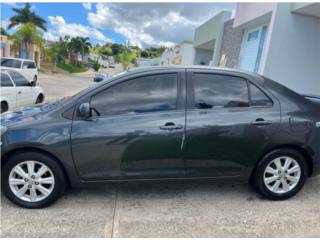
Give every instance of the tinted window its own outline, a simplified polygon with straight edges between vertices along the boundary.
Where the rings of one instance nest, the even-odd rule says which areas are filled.
[[[13,84],[11,80],[7,74],[6,73],[2,73],[1,71],[1,80],[0,78],[1,83],[1,87],[8,87],[13,86]]]
[[[208,74],[194,74],[193,78],[194,80],[194,89],[195,107],[201,109],[213,108],[228,107],[245,107],[249,106],[248,99],[248,91],[247,84],[246,80],[237,77],[220,75]]]
[[[255,85],[251,84],[250,83],[251,99],[251,105],[254,106],[272,106],[272,103],[270,99],[258,88]]]
[[[17,68],[21,68],[21,62],[20,60],[8,59],[3,58],[2,60],[1,58],[1,66],[4,67]]]
[[[96,95],[91,100],[91,106],[95,107],[99,111],[101,115],[128,114],[133,113],[140,113],[172,110],[176,109],[177,93],[177,74],[165,74],[163,75],[156,75],[137,78],[115,85]]]
[[[17,87],[26,86],[30,86],[30,84],[26,78],[19,73],[15,71],[8,71],[15,84]]]
[[[27,62],[23,62],[23,68],[31,69],[35,69],[36,67],[35,63],[34,62],[30,62],[26,61]]]

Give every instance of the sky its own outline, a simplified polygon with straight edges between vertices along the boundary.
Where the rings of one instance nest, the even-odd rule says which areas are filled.
[[[125,43],[127,39],[131,45],[136,45],[140,47],[161,46],[172,46],[179,43],[184,40],[193,40],[195,28],[203,23],[224,9],[233,12],[237,4],[231,3],[87,3],[31,3],[32,9],[35,12],[47,21],[48,31],[44,33],[44,38],[48,40],[56,40],[61,36],[68,35],[72,37],[78,36],[89,37],[92,44],[103,44],[107,42]],[[6,27],[9,22],[9,18],[15,14],[12,10],[12,7],[23,7],[25,3],[5,3],[1,2],[1,26]]]

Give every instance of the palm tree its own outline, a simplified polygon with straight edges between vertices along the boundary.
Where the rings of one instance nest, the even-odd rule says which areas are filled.
[[[126,70],[130,63],[131,63],[135,60],[137,56],[136,53],[132,52],[124,52],[126,53],[121,53],[117,55],[117,59],[123,66],[124,70]]]
[[[17,31],[8,38],[14,41],[14,46],[19,46],[24,45],[24,49],[26,54],[26,58],[29,58],[30,51],[30,47],[33,43],[34,44],[40,47],[43,47],[43,43],[44,41],[41,33],[36,27],[33,23],[28,23],[18,27]]]
[[[35,13],[36,12],[29,10],[31,9],[31,5],[28,3],[27,2],[23,8],[15,8],[17,7],[12,8],[12,9],[17,15],[11,17],[9,21],[10,21],[10,24],[8,25],[8,29],[10,29],[13,27],[18,26],[22,24],[32,23],[37,27],[45,31],[47,31],[46,25],[46,21]]]
[[[6,30],[2,27],[1,27],[0,31],[0,35],[7,36],[9,35]]]
[[[89,53],[92,46],[90,42],[88,37],[81,37],[77,36],[77,37],[71,39],[70,44],[70,49],[74,52],[80,52],[82,61],[83,62],[84,55]]]

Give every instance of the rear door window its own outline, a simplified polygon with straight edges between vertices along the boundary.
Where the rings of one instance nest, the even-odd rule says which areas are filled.
[[[194,97],[194,108],[201,109],[223,108],[238,107],[249,107],[249,102],[247,82],[244,78],[225,75],[210,74],[204,73],[193,73]]]
[[[272,106],[273,104],[271,100],[257,87],[254,85],[250,83],[251,102],[251,106],[258,107]]]
[[[23,62],[23,68],[26,69],[35,69],[36,67],[35,63],[30,61],[27,61]]]

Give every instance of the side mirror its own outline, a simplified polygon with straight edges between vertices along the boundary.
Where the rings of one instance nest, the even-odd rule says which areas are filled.
[[[31,81],[30,84],[30,86],[34,87],[35,85],[36,87],[36,81]]]
[[[86,119],[90,118],[92,114],[90,104],[88,103],[82,103],[78,108],[78,112],[81,117],[85,119]]]

